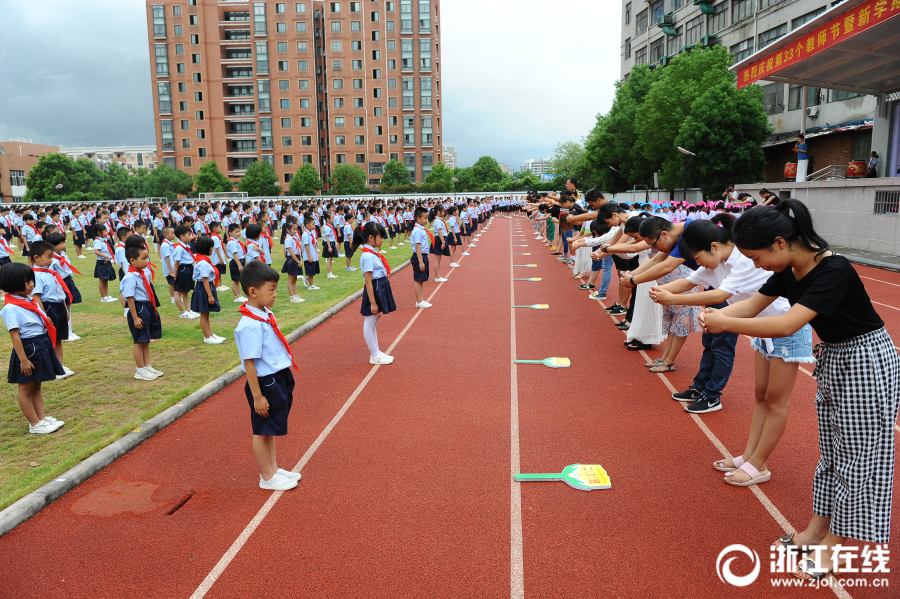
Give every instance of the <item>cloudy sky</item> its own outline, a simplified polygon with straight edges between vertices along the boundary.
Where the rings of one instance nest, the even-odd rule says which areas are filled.
[[[443,145],[456,147],[460,166],[470,166],[479,156],[489,155],[516,168],[525,159],[549,156],[557,142],[580,139],[593,125],[596,114],[609,110],[618,76],[620,2],[613,0],[445,0],[441,1],[443,121]],[[32,138],[35,143],[69,146],[150,145],[155,143],[144,0],[34,0],[0,0],[0,140],[16,137]]]

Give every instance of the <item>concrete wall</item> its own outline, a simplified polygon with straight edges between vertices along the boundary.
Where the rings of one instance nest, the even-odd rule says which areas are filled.
[[[900,256],[900,218],[896,213],[892,216],[873,214],[876,190],[886,190],[900,192],[900,178],[873,179],[767,184],[767,188],[783,199],[791,197],[804,202],[812,213],[816,230],[831,244],[860,250]],[[759,200],[759,190],[763,185],[736,185],[736,191],[749,193]]]
[[[611,196],[619,203],[625,203],[632,204],[636,202],[661,202],[682,201],[684,197],[684,190],[676,190],[674,193],[668,190],[650,190],[648,200],[648,192],[644,190],[637,191],[620,192]],[[693,203],[699,202],[703,199],[702,194],[699,189],[688,189],[687,198],[688,202]]]

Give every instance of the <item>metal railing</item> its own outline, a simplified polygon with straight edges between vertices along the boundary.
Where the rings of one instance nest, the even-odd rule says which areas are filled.
[[[808,175],[807,180],[812,181],[845,179],[846,177],[847,166],[845,165],[830,165],[826,167]]]
[[[880,190],[876,190],[873,214],[877,215],[898,216],[898,211],[900,211],[900,191]]]

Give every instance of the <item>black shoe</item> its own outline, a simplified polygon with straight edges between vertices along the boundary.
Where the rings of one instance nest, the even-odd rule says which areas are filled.
[[[701,396],[698,400],[685,407],[685,410],[694,414],[702,414],[717,411],[723,409],[719,398],[714,399],[705,396]]]
[[[579,284],[579,289],[586,290],[595,289],[595,285],[588,283],[584,283],[580,285]]]
[[[702,394],[694,389],[690,388],[685,391],[678,393],[673,394],[672,398],[679,401],[685,401],[694,402],[701,398]]]
[[[607,297],[606,293],[601,293],[598,297],[598,299],[603,300],[607,299]]]
[[[652,345],[646,344],[645,343],[632,341],[633,342],[626,343],[626,348],[630,351],[636,351],[647,350],[652,349]]]
[[[612,304],[614,305],[604,308],[605,311],[609,312],[619,307],[621,307],[616,303]]]
[[[627,309],[623,306],[619,306],[608,312],[611,315],[615,316],[619,315],[623,315],[627,313]]]

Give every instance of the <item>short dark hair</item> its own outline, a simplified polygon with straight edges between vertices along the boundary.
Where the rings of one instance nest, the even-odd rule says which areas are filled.
[[[246,238],[256,240],[261,236],[262,232],[262,227],[257,224],[250,224],[246,229]]]
[[[210,256],[215,245],[213,240],[210,236],[200,235],[195,241],[195,252],[202,255],[206,256]]]
[[[177,225],[174,230],[175,236],[179,239],[184,235],[192,232],[192,228],[182,225]]]
[[[42,256],[48,252],[52,253],[55,252],[55,247],[46,241],[40,240],[29,244],[29,250],[32,256],[35,257]]]
[[[126,260],[130,263],[140,257],[142,251],[149,251],[146,247],[142,245],[130,245],[126,244],[125,250],[125,254]]]
[[[55,247],[61,243],[65,243],[67,239],[65,234],[59,233],[52,233],[47,236],[46,241],[51,245]]]
[[[20,294],[25,293],[27,282],[35,282],[35,274],[31,267],[25,264],[17,262],[11,262],[0,268],[0,287],[5,293]]]
[[[278,282],[280,277],[279,273],[274,269],[263,262],[255,260],[249,263],[241,270],[240,279],[241,288],[245,294],[249,294],[249,289],[254,288],[260,288],[265,282]]]

